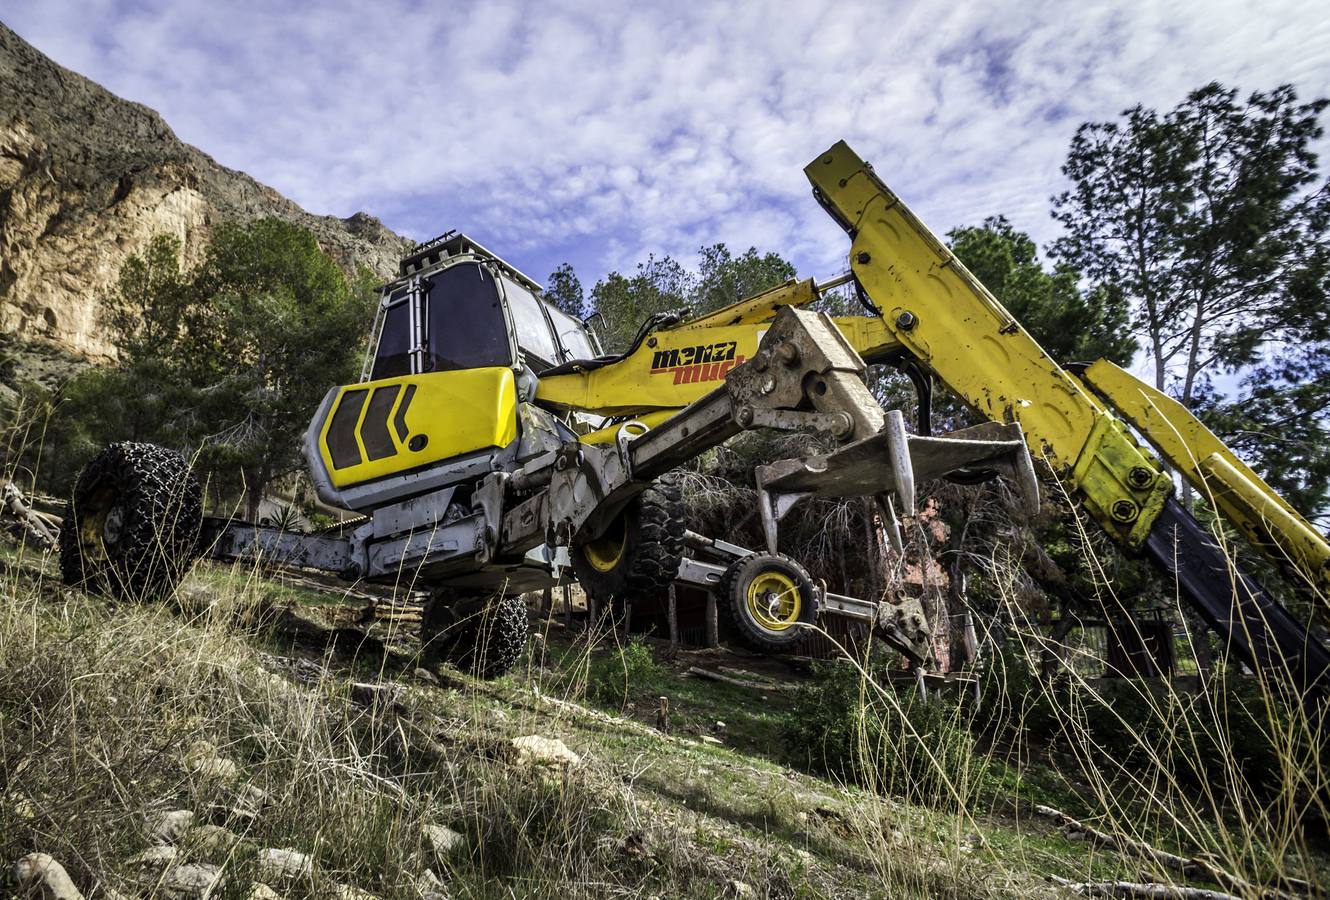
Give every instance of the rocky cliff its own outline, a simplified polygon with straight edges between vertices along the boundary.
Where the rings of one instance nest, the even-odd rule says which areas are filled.
[[[98,304],[126,257],[143,250],[153,235],[169,232],[182,240],[186,261],[198,258],[214,223],[276,215],[311,230],[327,252],[349,270],[363,264],[385,276],[394,269],[406,241],[363,212],[345,219],[313,215],[245,174],[221,166],[203,152],[180,141],[157,113],[142,105],[121,99],[89,80],[57,65],[0,23],[0,334],[46,339],[85,356],[100,357],[111,351],[97,324]]]

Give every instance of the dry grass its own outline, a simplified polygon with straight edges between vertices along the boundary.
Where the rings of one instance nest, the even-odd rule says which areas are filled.
[[[579,705],[586,679],[559,677],[563,696],[546,695],[549,674],[535,668],[492,685],[450,674],[442,687],[410,677],[415,661],[395,640],[315,653],[271,632],[267,581],[240,571],[191,582],[184,609],[162,604],[119,604],[58,586],[47,560],[7,553],[0,580],[0,857],[9,862],[37,850],[59,859],[87,895],[156,896],[152,874],[133,859],[151,845],[146,823],[154,812],[183,808],[241,838],[227,849],[205,848],[201,831],[183,841],[181,860],[219,865],[226,880],[212,896],[243,898],[254,880],[259,848],[293,848],[315,858],[313,875],[283,888],[288,897],[330,897],[343,884],[386,898],[420,897],[420,877],[428,869],[457,896],[726,896],[740,880],[760,896],[989,895],[938,854],[908,860],[877,845],[888,808],[861,820],[862,791],[854,802],[838,790],[793,773],[685,739],[659,736]],[[563,738],[587,761],[566,771],[517,763],[507,739],[533,733]],[[464,835],[461,848],[436,858],[425,831],[437,823]],[[603,633],[584,643],[568,669],[585,671]],[[235,778],[205,769],[211,750],[238,766]],[[838,811],[828,819],[808,812],[819,805]]]
[[[1052,747],[1027,744],[994,760],[974,741],[942,745],[938,729],[969,734],[971,710],[952,704],[921,718],[863,667],[852,670],[855,773],[818,778],[730,747],[713,747],[587,707],[606,660],[631,668],[611,629],[567,637],[546,623],[543,647],[522,671],[490,684],[445,672],[442,686],[416,679],[412,642],[393,632],[335,643],[293,642],[275,608],[299,599],[251,570],[213,568],[197,572],[172,604],[120,604],[59,586],[49,559],[5,548],[0,566],[0,863],[40,850],[60,859],[87,896],[161,896],[151,872],[133,860],[150,845],[147,823],[154,812],[185,808],[241,839],[228,847],[207,846],[201,831],[182,841],[182,859],[219,865],[225,878],[212,896],[244,898],[256,877],[259,848],[293,848],[314,858],[313,874],[281,888],[289,897],[330,897],[347,884],[381,898],[418,898],[427,869],[456,897],[721,897],[735,894],[734,881],[768,897],[988,897],[1056,895],[1046,873],[1081,881],[1149,877],[1166,885],[1198,882],[1119,850],[1066,839],[1054,826],[1029,815],[1033,800],[1076,802],[1068,811],[1103,830],[1211,861],[1258,896],[1263,888],[1321,890],[1326,867],[1310,823],[1325,820],[1326,772],[1311,720],[1273,712],[1255,720],[1273,754],[1258,793],[1241,742],[1252,717],[1235,715],[1256,681],[1210,695],[1234,730],[1198,730],[1197,698],[1124,681],[1162,729],[1144,730],[1126,705],[1085,680],[1055,689],[1023,682],[1062,722]],[[566,770],[517,762],[508,739],[529,733],[561,738],[585,760]],[[1055,761],[1063,791],[1043,794],[1005,759]],[[1190,743],[1198,756],[1220,747],[1217,767],[1198,785],[1176,763]],[[439,824],[463,835],[459,848],[438,856],[425,834]],[[237,765],[235,778],[208,769],[209,750]],[[1020,732],[1032,703],[1013,705],[1005,729]],[[1120,744],[1103,747],[1104,717],[1116,715]],[[1037,653],[1036,637],[1024,634],[1026,652]]]

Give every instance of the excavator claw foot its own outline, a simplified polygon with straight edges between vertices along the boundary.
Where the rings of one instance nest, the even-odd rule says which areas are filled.
[[[938,437],[907,434],[900,410],[887,411],[882,431],[827,454],[778,461],[756,468],[760,512],[768,549],[776,553],[779,522],[800,499],[815,496],[835,497],[872,496],[876,499],[890,543],[898,553],[903,549],[897,507],[906,519],[916,514],[916,484],[965,470],[988,469],[1006,476],[1021,498],[1021,509],[1031,516],[1039,511],[1039,490],[1031,458],[1018,424],[987,423]]]

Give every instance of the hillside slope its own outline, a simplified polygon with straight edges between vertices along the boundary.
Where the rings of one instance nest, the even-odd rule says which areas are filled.
[[[1058,834],[993,813],[931,810],[818,778],[783,765],[744,734],[775,698],[665,672],[662,688],[676,699],[674,731],[666,736],[636,718],[607,715],[582,701],[587,673],[616,655],[612,645],[591,651],[547,622],[523,670],[486,684],[449,670],[422,673],[399,624],[350,628],[335,595],[295,588],[240,570],[201,566],[181,591],[182,606],[119,605],[59,586],[50,560],[0,544],[0,772],[0,867],[42,852],[60,862],[84,897],[202,897],[271,897],[250,887],[260,881],[290,898],[589,897],[945,897],[1053,896],[1039,872],[1104,868]],[[291,868],[273,863],[287,849],[302,855]],[[723,709],[730,725],[696,726]]]
[[[180,141],[155,111],[116,96],[86,78],[62,68],[0,23],[0,333],[50,340],[80,354],[99,357],[111,351],[96,325],[97,299],[115,278],[125,257],[142,250],[153,235],[167,233],[181,238],[186,261],[196,259],[215,223],[274,215],[312,230],[325,250],[349,271],[362,264],[385,276],[395,267],[406,241],[363,212],[344,219],[313,215],[247,175],[221,166],[201,151]]]

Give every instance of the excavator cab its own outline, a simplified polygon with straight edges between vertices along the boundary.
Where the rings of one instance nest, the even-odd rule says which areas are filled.
[[[538,284],[466,236],[451,232],[427,243],[402,261],[398,278],[384,287],[360,383],[332,388],[316,414],[306,438],[306,455],[318,492],[325,501],[348,509],[368,509],[390,500],[515,467],[520,462],[576,436],[558,417],[535,406],[536,372],[598,354],[596,338],[587,326],[541,299]]]

